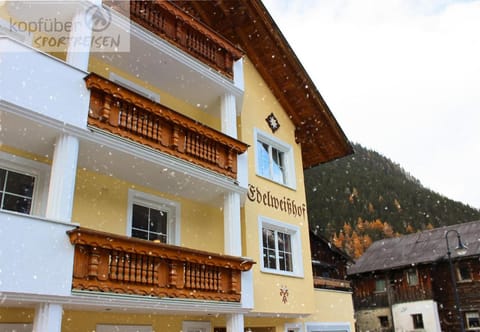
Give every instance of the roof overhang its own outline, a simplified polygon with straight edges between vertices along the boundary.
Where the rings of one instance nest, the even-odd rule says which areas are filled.
[[[302,147],[302,158],[304,168],[309,168],[353,153],[353,149],[347,138],[311,79],[278,27],[260,0],[215,0],[211,1],[175,1],[177,5],[217,31],[225,37],[243,49],[291,119],[296,128],[295,134],[296,140]]]

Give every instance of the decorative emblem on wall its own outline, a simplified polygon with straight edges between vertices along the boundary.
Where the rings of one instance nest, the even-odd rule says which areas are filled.
[[[264,120],[266,120],[269,126],[273,133],[275,133],[275,131],[279,129],[280,125],[278,121],[273,113],[272,113]]]
[[[288,295],[289,295],[287,286],[283,285],[280,288],[280,296],[282,297],[282,301],[283,303],[287,303],[288,299]]]

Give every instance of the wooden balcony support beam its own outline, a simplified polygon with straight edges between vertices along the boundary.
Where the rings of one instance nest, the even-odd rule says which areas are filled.
[[[68,232],[71,243],[75,246],[73,281],[73,289],[163,297],[198,299],[221,301],[239,302],[241,298],[241,272],[250,270],[254,262],[249,259],[211,253],[192,249],[107,233],[80,227]]]
[[[167,107],[152,101],[91,72],[85,79],[87,88],[91,90],[91,97],[88,124],[101,129],[182,159],[235,179],[237,175],[237,157],[248,149],[248,145],[183,115]]]

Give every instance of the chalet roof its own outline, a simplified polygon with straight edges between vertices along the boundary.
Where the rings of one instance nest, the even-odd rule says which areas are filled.
[[[342,257],[349,263],[353,263],[354,260],[345,252],[331,243],[328,239],[319,233],[314,231],[310,230],[309,235],[310,233],[310,241],[321,242],[326,246],[333,252]]]
[[[204,23],[208,25],[235,44],[244,50],[277,99],[289,116],[296,127],[296,141],[302,145],[302,158],[304,168],[309,168],[353,153],[353,148],[311,79],[280,30],[260,0],[219,0],[215,1],[176,1],[175,3]]]
[[[348,275],[384,270],[393,269],[420,264],[425,264],[434,262],[447,257],[447,247],[445,237],[447,231],[452,230],[458,231],[464,244],[468,247],[466,255],[461,257],[476,256],[480,255],[480,220],[467,223],[453,225],[434,229],[394,238],[385,239],[374,242],[356,262],[347,271]],[[450,250],[453,258],[459,257],[454,250],[457,245],[456,233],[452,232],[448,236]]]

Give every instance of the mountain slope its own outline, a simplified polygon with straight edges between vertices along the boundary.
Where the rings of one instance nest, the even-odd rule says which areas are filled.
[[[405,171],[397,164],[376,152],[365,148],[358,144],[353,144],[355,153],[350,156],[306,170],[305,177],[310,224],[312,229],[318,231],[328,238],[332,238],[342,232],[346,224],[350,226],[355,230],[356,225],[365,221],[381,223],[390,227],[388,234],[403,234],[428,228],[454,224],[480,219],[480,211],[462,203],[451,200],[421,185],[419,181]],[[376,240],[383,235],[378,231],[372,240]]]

